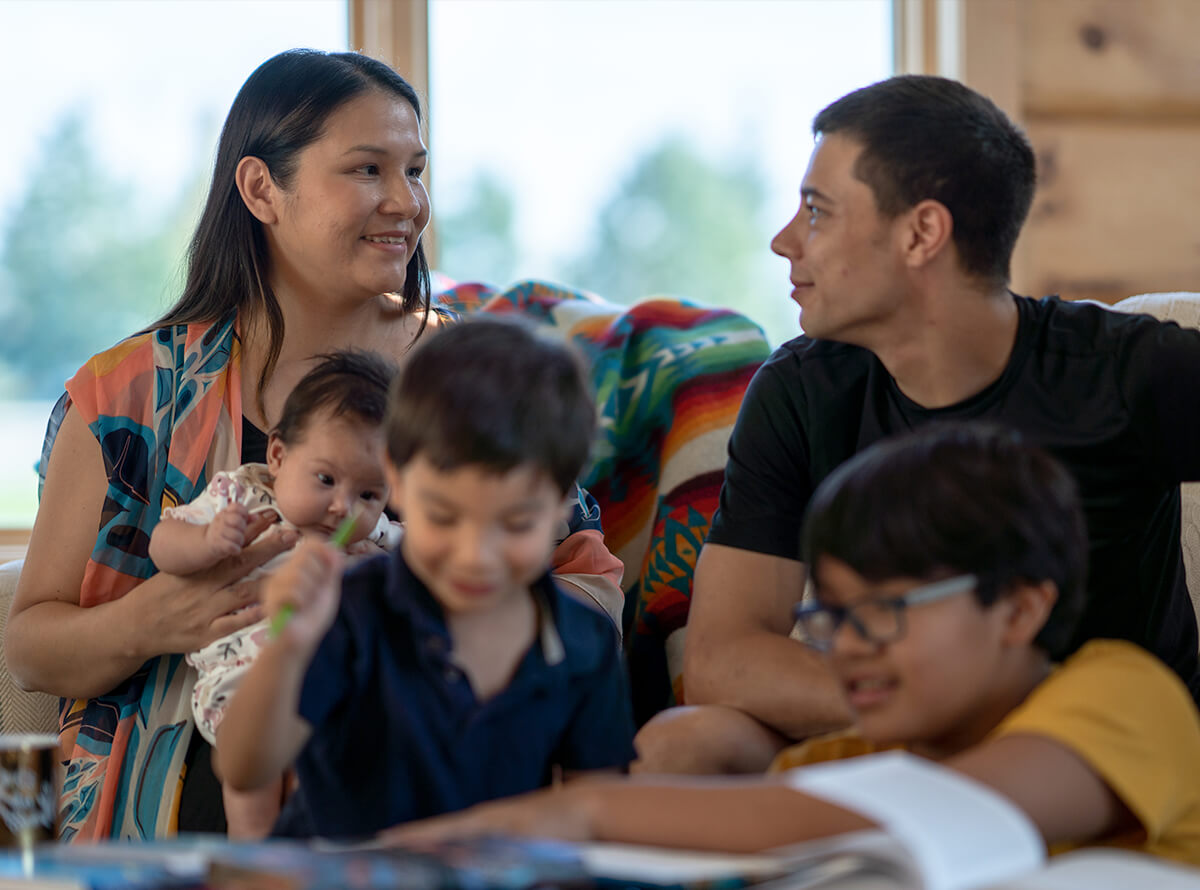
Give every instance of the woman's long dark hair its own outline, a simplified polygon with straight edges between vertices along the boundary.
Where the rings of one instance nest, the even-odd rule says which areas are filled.
[[[222,130],[207,201],[187,252],[187,276],[181,299],[149,329],[187,323],[222,320],[236,313],[260,312],[267,322],[269,337],[267,358],[256,387],[258,408],[262,412],[262,393],[280,355],[284,337],[284,317],[268,280],[269,256],[264,229],[243,202],[234,178],[240,160],[249,155],[263,160],[274,182],[286,190],[295,172],[299,152],[320,137],[329,116],[350,100],[372,88],[396,95],[410,104],[420,122],[420,102],[413,87],[386,64],[357,53],[328,53],[304,48],[282,52],[260,65],[244,83],[233,103]],[[400,297],[403,311],[428,313],[430,302],[430,275],[423,247],[419,242],[407,267],[407,274]]]

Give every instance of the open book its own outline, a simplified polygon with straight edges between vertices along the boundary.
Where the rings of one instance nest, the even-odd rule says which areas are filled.
[[[902,752],[888,752],[796,769],[785,777],[791,786],[867,816],[884,829],[809,842],[751,856],[733,856],[622,845],[588,844],[577,847],[586,871],[611,881],[663,887],[750,886],[764,890],[911,888],[915,890],[1107,890],[1200,890],[1200,872],[1139,854],[1110,849],[1088,849],[1061,856],[1047,864],[1043,841],[1024,813],[1000,794],[958,773]]]
[[[611,844],[588,844],[578,847],[586,870],[601,879],[601,885],[650,888],[720,888],[745,887],[751,890],[920,890],[925,887],[908,854],[883,832],[865,832],[860,835],[849,835],[833,844],[814,844],[758,855],[728,855]],[[1061,855],[1025,874],[977,886],[982,890],[1200,890],[1200,872],[1145,855],[1112,848],[1087,848]]]

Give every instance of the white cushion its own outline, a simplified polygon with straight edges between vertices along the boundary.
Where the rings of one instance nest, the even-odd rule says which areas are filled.
[[[13,681],[8,671],[4,650],[4,639],[9,611],[24,560],[16,560],[0,565],[0,733],[15,733],[58,734],[58,699],[48,694],[22,691]]]

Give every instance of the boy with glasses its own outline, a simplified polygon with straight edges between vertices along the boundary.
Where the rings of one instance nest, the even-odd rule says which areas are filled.
[[[1010,432],[984,426],[938,425],[870,447],[829,475],[811,500],[801,548],[813,571],[815,602],[797,612],[809,642],[823,651],[854,718],[853,730],[803,743],[782,753],[776,767],[785,768],[899,748],[973,779],[1023,811],[1053,852],[1090,844],[1117,845],[1200,866],[1200,719],[1184,683],[1156,657],[1127,641],[1093,640],[1065,660],[1085,595],[1087,544],[1076,484],[1060,463]],[[396,833],[399,838],[506,832],[745,852],[886,824],[805,791],[810,774],[802,768],[775,778],[727,779],[718,784],[647,778],[631,782],[581,783],[558,792],[478,808],[455,818]],[[895,818],[912,818],[907,806]]]

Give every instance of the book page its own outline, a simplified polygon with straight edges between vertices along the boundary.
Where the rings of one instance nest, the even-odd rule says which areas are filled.
[[[999,793],[957,772],[898,750],[794,769],[784,775],[790,786],[861,814],[879,824],[909,852],[924,890],[968,890],[992,885],[1038,870],[1046,858],[1042,839],[1023,812]]]
[[[997,885],[989,890],[1095,890],[1100,887],[1106,890],[1200,890],[1200,869],[1191,868],[1144,854],[1113,848],[1086,848],[1055,856],[1043,870],[1012,882]]]
[[[895,843],[881,833],[870,832],[881,840],[857,844],[835,839],[833,843],[817,842],[789,847],[763,854],[732,854],[609,843],[586,843],[576,845],[587,873],[606,881],[629,882],[640,887],[736,886],[747,885],[764,890],[801,890],[846,887],[892,890],[906,886],[899,878],[889,855],[881,858],[875,854],[884,847],[894,854]]]

